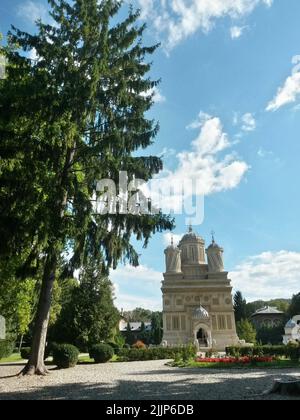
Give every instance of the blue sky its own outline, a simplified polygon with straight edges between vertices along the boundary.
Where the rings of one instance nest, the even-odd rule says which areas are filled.
[[[162,79],[151,115],[160,121],[161,129],[155,144],[148,153],[164,153],[166,173],[161,175],[164,180],[171,183],[180,181],[183,173],[193,179],[201,180],[198,195],[205,193],[205,215],[203,224],[194,229],[209,242],[211,229],[215,230],[217,241],[225,248],[225,265],[230,274],[235,289],[241,289],[248,299],[286,297],[300,291],[299,275],[300,271],[300,196],[299,192],[300,120],[300,27],[298,22],[300,14],[300,0],[175,0],[134,0],[134,4],[142,7],[142,18],[148,23],[147,42],[161,41],[162,46],[154,57],[153,76]],[[138,306],[160,309],[161,305],[160,284],[164,267],[163,249],[170,238],[166,235],[156,235],[147,250],[141,250],[141,268],[121,267],[111,275],[116,285],[117,305],[126,309]],[[47,1],[2,0],[0,7],[0,31],[6,33],[11,23],[22,29],[33,31],[35,18],[47,18]],[[178,216],[175,236],[186,232],[186,216]]]

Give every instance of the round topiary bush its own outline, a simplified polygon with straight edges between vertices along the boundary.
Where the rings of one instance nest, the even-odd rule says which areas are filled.
[[[114,354],[114,350],[113,349],[110,345],[106,344],[99,344],[91,347],[89,354],[91,359],[94,359],[95,363],[106,363],[110,360],[111,360]]]
[[[66,369],[71,368],[76,366],[78,362],[79,352],[79,351],[75,346],[67,344],[64,344],[60,345],[56,345],[53,349],[53,361],[56,366],[60,369]]]
[[[9,340],[0,340],[0,360],[3,358],[7,358],[11,356],[13,353],[15,345],[15,343]]]
[[[21,354],[21,358],[25,360],[29,360],[31,352],[31,348],[28,347],[24,348],[26,347],[22,348],[20,354]]]

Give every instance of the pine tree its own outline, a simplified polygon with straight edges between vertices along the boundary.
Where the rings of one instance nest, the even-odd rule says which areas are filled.
[[[290,318],[293,318],[295,315],[299,315],[300,313],[300,293],[297,293],[299,294],[293,295],[291,303],[288,310],[288,314]]]
[[[79,285],[72,289],[69,302],[63,307],[59,317],[54,327],[50,329],[50,335],[53,342],[62,343],[67,342],[76,346],[82,351],[87,352],[90,346],[104,341],[108,341],[112,339],[120,318],[119,311],[115,308],[113,300],[113,291],[112,284],[108,278],[104,276],[92,260],[91,260],[83,270],[80,276]]]
[[[252,323],[249,320],[245,319],[241,319],[243,320],[237,322],[237,333],[240,339],[246,341],[246,343],[256,343],[256,330]]]
[[[247,303],[242,294],[240,291],[237,291],[235,295],[234,296],[234,304],[235,318],[236,322],[238,322],[247,318]]]
[[[0,85],[0,113],[1,167],[0,176],[6,183],[0,194],[1,233],[7,240],[7,246],[0,251],[0,259],[27,250],[28,256],[18,271],[25,276],[32,267],[41,266],[43,270],[42,283],[35,325],[31,356],[23,374],[46,374],[44,355],[54,281],[58,276],[69,277],[91,257],[105,273],[122,259],[138,266],[138,255],[130,242],[133,236],[147,244],[153,233],[174,228],[171,218],[160,214],[134,215],[130,214],[96,215],[92,201],[96,180],[108,178],[117,181],[120,171],[127,171],[131,180],[134,175],[147,181],[163,168],[160,158],[133,155],[136,151],[147,148],[153,141],[158,131],[158,125],[144,116],[153,104],[153,96],[146,94],[159,83],[146,76],[152,66],[146,62],[147,56],[154,53],[158,46],[144,47],[142,41],[145,26],[137,25],[139,13],[130,8],[126,19],[115,25],[122,3],[114,0],[76,0],[71,4],[63,0],[49,0],[54,26],[39,22],[36,36],[14,29],[10,35],[10,47],[5,51],[8,61],[8,76]],[[32,61],[21,56],[15,45],[25,51],[35,50],[39,60]],[[74,254],[71,261],[65,261],[61,270],[61,260],[66,249]]]
[[[160,345],[162,341],[163,335],[163,326],[162,313],[160,312],[154,312],[152,315],[151,321],[152,337],[153,343],[157,345]]]

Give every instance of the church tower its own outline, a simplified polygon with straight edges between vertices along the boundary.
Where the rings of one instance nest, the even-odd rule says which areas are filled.
[[[164,329],[163,344],[171,346],[193,343],[202,350],[212,349],[223,352],[227,346],[239,344],[239,340],[237,336],[232,299],[232,291],[231,282],[226,271],[224,271],[223,255],[224,249],[216,244],[214,237],[209,247],[205,249],[205,240],[195,233],[190,226],[188,233],[182,238],[177,247],[173,243],[165,250],[166,262],[166,270],[162,284],[163,302],[163,323]]]
[[[208,263],[208,271],[211,273],[219,273],[224,272],[224,268],[223,255],[224,251],[215,241],[214,236],[213,236],[211,245],[208,247],[206,251]]]
[[[173,238],[172,237],[172,242],[170,246],[165,250],[166,264],[166,273],[171,274],[181,273],[181,252],[178,247],[175,247],[173,242]]]

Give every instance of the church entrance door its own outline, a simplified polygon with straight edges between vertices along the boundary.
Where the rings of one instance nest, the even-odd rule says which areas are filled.
[[[197,334],[197,339],[200,347],[208,347],[208,336],[206,332],[203,328],[200,328]]]

